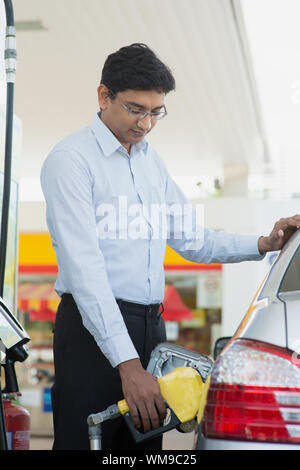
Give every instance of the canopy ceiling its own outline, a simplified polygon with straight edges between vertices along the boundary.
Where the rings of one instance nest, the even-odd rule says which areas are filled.
[[[190,196],[196,196],[196,182],[204,175],[219,176],[225,167],[255,165],[259,168],[263,160],[261,143],[262,137],[257,108],[234,14],[231,0],[131,0],[42,0],[14,0],[15,19],[17,24],[17,42],[18,58],[15,97],[15,111],[23,123],[23,150],[20,168],[22,178],[38,178],[42,162],[53,145],[64,136],[90,123],[97,111],[96,90],[99,82],[102,66],[108,54],[124,45],[136,42],[144,42],[154,49],[161,59],[167,63],[174,73],[178,89],[165,98],[169,116],[157,126],[149,136],[149,140],[164,158],[172,175],[180,181]]]

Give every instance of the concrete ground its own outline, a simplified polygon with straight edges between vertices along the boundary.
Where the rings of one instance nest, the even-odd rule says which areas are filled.
[[[164,434],[163,447],[164,450],[191,450],[193,445],[194,439],[194,433],[188,433],[184,434],[179,432],[176,430],[172,430]],[[32,436],[30,443],[30,450],[51,450],[53,441],[52,437],[40,437]]]

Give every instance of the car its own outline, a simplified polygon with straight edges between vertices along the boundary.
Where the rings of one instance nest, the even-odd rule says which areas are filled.
[[[300,229],[298,229],[287,242],[276,258],[233,337],[220,339],[215,346],[215,361],[210,375],[206,382],[206,394],[203,410],[198,419],[199,424],[193,448],[201,450],[300,450],[300,260]]]

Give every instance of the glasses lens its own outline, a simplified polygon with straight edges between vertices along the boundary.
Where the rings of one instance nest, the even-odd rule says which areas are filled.
[[[167,114],[167,112],[159,112],[161,113],[156,113],[152,115],[152,119],[156,120],[160,120],[164,118]]]
[[[132,108],[127,108],[128,110],[128,114],[132,117],[133,117],[137,119],[143,119],[147,114],[138,110],[130,109]]]
[[[126,107],[127,110],[129,115],[130,116],[138,120],[144,119],[147,115],[150,115],[151,119],[154,120],[160,120],[166,116],[167,114],[167,112],[150,113],[139,111],[141,110],[136,110]]]

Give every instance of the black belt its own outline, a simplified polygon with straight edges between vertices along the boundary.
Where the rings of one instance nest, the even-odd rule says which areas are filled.
[[[158,315],[156,314],[162,315],[164,308],[162,303],[160,304],[149,304],[147,305],[130,302],[126,301],[122,299],[115,299],[118,305],[122,310],[122,307],[127,308],[131,310],[134,312],[144,315]],[[160,306],[162,306],[162,310],[160,312]]]
[[[146,315],[149,316],[153,315],[155,316],[159,313],[161,316],[164,311],[163,303],[158,304],[147,304],[149,305],[135,303],[126,301],[122,299],[116,299],[116,301],[120,309],[123,307],[131,310],[142,315]],[[62,298],[68,296],[72,297],[72,294],[66,293],[62,294]],[[162,309],[160,312],[159,310],[161,305]]]

